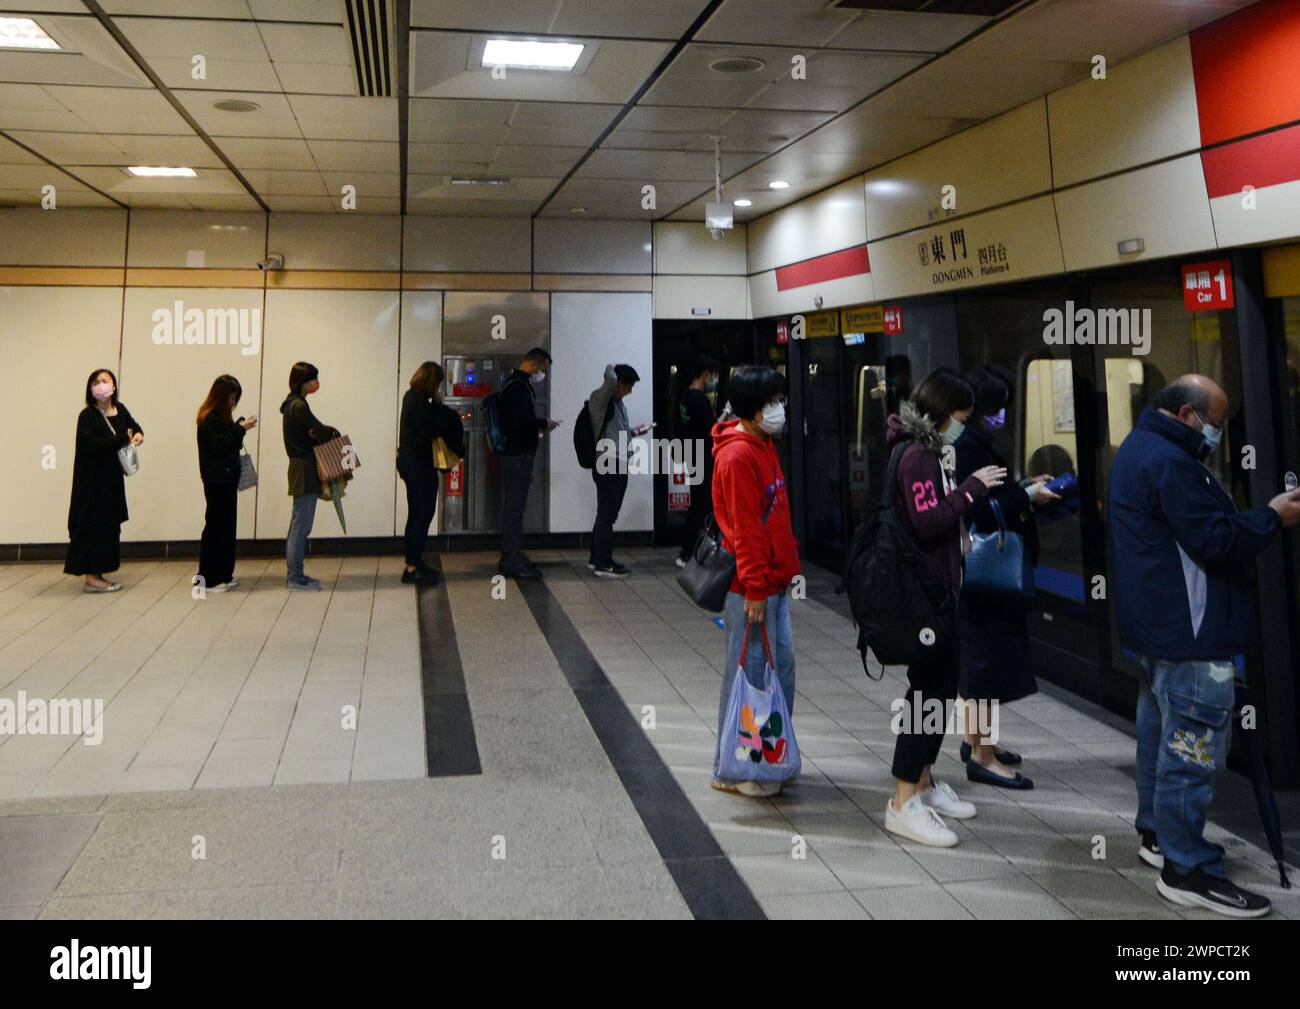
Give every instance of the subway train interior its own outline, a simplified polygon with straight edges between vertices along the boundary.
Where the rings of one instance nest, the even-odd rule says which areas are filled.
[[[1160,917],[1168,909],[1131,857],[1135,718],[1144,669],[1120,640],[1109,494],[1116,454],[1164,388],[1184,374],[1205,375],[1228,396],[1221,448],[1204,463],[1241,512],[1264,508],[1300,474],[1300,2],[1272,0],[0,0],[0,364],[7,472],[0,484],[0,696],[102,698],[102,747],[0,727],[0,917]],[[887,424],[933,369],[991,366],[1012,389],[992,444],[1014,481],[1074,475],[1078,505],[1040,523],[1028,649],[1041,692],[1008,708],[1006,734],[1040,782],[1023,804],[1000,789],[961,835],[968,863],[912,854],[885,829],[889,697],[908,688],[898,669],[878,685],[864,677],[842,583],[855,532],[880,498],[890,460]],[[692,490],[682,466],[631,472],[613,530],[625,581],[597,579],[597,495],[572,431],[616,363],[639,376],[621,405],[649,439],[675,439],[701,355],[718,362],[708,405],[721,414],[739,369],[766,365],[781,375],[786,424],[773,436],[803,572],[794,598],[805,784],[763,801],[708,791],[725,620],[692,606],[676,584]],[[1235,737],[1209,819],[1218,839],[1291,919],[1300,905],[1277,881],[1249,785],[1261,762],[1281,813],[1278,861],[1300,862],[1300,538],[1285,530],[1247,564],[1256,643],[1234,659],[1254,702],[1256,754]],[[103,369],[143,433],[120,532],[122,593],[105,594],[68,560],[79,418]],[[238,494],[236,590],[206,599],[191,590],[208,505],[196,455],[194,417],[217,375],[233,376],[257,485]],[[319,371],[310,410],[350,439],[358,466],[316,511],[306,562],[326,592],[285,592],[285,533],[298,521],[286,379],[299,361]],[[401,566],[411,489],[398,460],[413,374],[428,360],[443,368],[434,399],[460,419],[465,449],[437,478],[427,552]],[[546,579],[516,584],[504,540],[513,485],[493,430],[496,396],[523,373],[541,428],[522,515],[524,542]],[[817,873],[790,866],[790,837],[840,832],[813,853]],[[319,826],[298,859],[290,816]],[[953,781],[964,774],[951,734],[940,759]],[[197,863],[191,834],[226,850]],[[427,557],[442,579],[410,589]],[[518,861],[485,855],[498,833]],[[186,835],[181,855],[160,838],[173,826]],[[338,710],[361,716],[340,741]]]

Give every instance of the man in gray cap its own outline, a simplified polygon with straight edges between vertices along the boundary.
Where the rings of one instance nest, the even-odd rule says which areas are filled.
[[[591,393],[588,407],[596,440],[597,462],[592,472],[597,494],[597,512],[593,528],[589,567],[598,577],[624,578],[631,570],[613,560],[613,527],[618,517],[628,484],[627,448],[630,438],[646,433],[648,426],[631,427],[623,401],[639,379],[638,373],[628,364],[606,366],[603,384]]]

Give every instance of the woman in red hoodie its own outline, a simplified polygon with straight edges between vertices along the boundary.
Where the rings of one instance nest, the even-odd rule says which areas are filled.
[[[745,674],[751,684],[762,687],[765,661],[761,635],[753,625],[765,623],[775,658],[779,683],[791,712],[795,702],[795,655],[787,588],[800,569],[798,545],[794,537],[786,485],[774,442],[785,426],[784,378],[777,371],[764,365],[738,368],[728,383],[728,399],[734,419],[721,421],[713,427],[715,469],[712,487],[715,517],[727,548],[736,558],[736,570],[725,605],[726,652],[718,720],[718,745],[742,647],[747,639]],[[720,781],[720,749],[715,749],[713,788],[763,797],[780,791],[781,783]]]
[[[914,533],[921,561],[933,581],[955,600],[961,585],[964,530],[961,521],[968,508],[1005,480],[1005,467],[984,466],[958,485],[955,479],[955,443],[974,407],[974,388],[955,370],[941,366],[926,377],[896,415],[889,417],[887,442],[891,449],[904,444],[891,497],[892,508]],[[933,777],[931,768],[942,746],[949,707],[956,697],[960,656],[954,644],[907,668],[909,690],[901,706],[895,705],[896,744],[892,768],[896,794],[886,807],[886,830],[928,846],[949,847],[958,844],[958,836],[943,822],[943,816],[966,820],[977,815],[975,805],[958,797],[949,786]],[[937,733],[932,710],[942,704]]]

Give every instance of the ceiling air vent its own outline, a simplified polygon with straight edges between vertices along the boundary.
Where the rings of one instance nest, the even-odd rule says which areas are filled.
[[[916,12],[938,14],[956,14],[994,17],[1000,15],[1010,8],[1019,4],[1023,0],[828,0],[827,9]]]
[[[392,97],[395,93],[394,79],[396,55],[395,20],[392,0],[342,0],[346,27],[349,34],[359,95],[363,97]]]

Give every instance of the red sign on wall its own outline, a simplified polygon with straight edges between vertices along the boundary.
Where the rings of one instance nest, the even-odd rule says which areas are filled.
[[[445,497],[458,497],[463,496],[464,459],[453,468],[447,471],[445,475]]]
[[[902,311],[901,305],[891,305],[883,308],[884,333],[888,335],[898,335],[903,332]]]
[[[784,321],[778,321],[776,324],[776,345],[786,345],[789,341],[788,323]]]
[[[1182,266],[1184,304],[1187,311],[1212,311],[1233,308],[1235,303],[1230,259],[1212,261]]]
[[[492,383],[453,383],[453,396],[458,398],[479,397],[486,397],[492,390]]]

